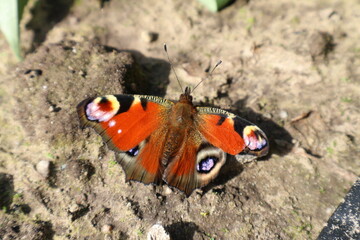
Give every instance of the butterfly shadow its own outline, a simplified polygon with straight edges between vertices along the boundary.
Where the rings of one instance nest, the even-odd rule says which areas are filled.
[[[130,73],[125,76],[124,93],[129,94],[139,94],[152,95],[161,97],[165,96],[167,87],[169,84],[169,78],[171,67],[168,61],[156,58],[147,57],[138,51],[134,50],[120,50],[109,46],[105,46],[105,50],[109,52],[115,51],[119,53],[123,52],[131,54],[135,61],[135,69],[139,70],[140,74],[134,75]]]
[[[227,182],[241,174],[241,173],[244,169],[243,164],[236,160],[235,156],[229,155],[228,154],[226,162],[222,167],[217,177],[210,183],[204,187],[202,188],[203,192],[203,194],[205,194],[211,190],[216,193],[220,194],[226,191],[224,186]]]

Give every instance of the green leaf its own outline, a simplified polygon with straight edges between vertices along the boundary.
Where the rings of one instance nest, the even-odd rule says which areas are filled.
[[[13,51],[18,58],[21,59],[20,38],[20,29],[19,25],[23,12],[25,6],[28,0],[0,0],[0,29],[3,33]]]
[[[230,0],[197,0],[207,7],[210,11],[215,12],[219,11],[220,10],[232,1]]]

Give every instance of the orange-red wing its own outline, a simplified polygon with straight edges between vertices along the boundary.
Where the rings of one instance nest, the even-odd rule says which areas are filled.
[[[221,149],[228,154],[235,155],[245,150],[248,153],[259,156],[263,156],[267,154],[269,146],[268,145],[268,141],[265,134],[257,126],[233,114],[220,109],[197,107],[198,113],[196,122],[197,122],[200,133],[213,145]]]
[[[213,145],[223,150],[223,151],[232,155],[235,155],[239,153],[245,148],[245,144],[243,138],[239,134],[239,133],[235,131],[234,127],[234,123],[233,119],[226,116],[213,114],[198,114],[199,121],[199,130],[202,135]]]
[[[169,185],[177,188],[185,192],[188,197],[194,189],[205,186],[218,175],[221,167],[225,162],[226,158],[226,154],[220,149],[211,145],[205,140],[201,138],[200,133],[196,130],[186,135],[179,149],[173,153],[171,158],[168,159],[169,163],[164,171],[163,180]]]
[[[123,152],[133,148],[148,137],[153,132],[164,124],[167,116],[167,110],[171,107],[172,103],[161,98],[138,95],[107,95],[109,96],[95,98],[86,100],[79,104],[77,108],[78,113],[82,127],[93,127],[103,138],[112,150]]]
[[[163,171],[160,161],[163,154],[165,142],[166,135],[166,131],[164,128],[159,130],[152,134],[148,139],[143,141],[139,145],[135,150],[139,152],[133,156],[128,152],[120,154],[117,160],[122,166],[126,174],[126,179],[140,181],[147,184],[150,183],[160,183],[162,180],[161,176]]]
[[[110,146],[113,148],[118,149],[125,151],[129,150],[137,145],[163,124],[163,120],[161,118],[161,108],[158,103],[149,102],[146,110],[143,109],[140,103],[133,106],[126,112],[118,114],[109,120],[110,121],[100,123],[103,129],[106,130],[101,134],[105,134],[105,138]],[[113,126],[110,126],[113,121]]]
[[[189,138],[185,140],[178,152],[175,154],[170,163],[167,167],[164,174],[164,178],[165,182],[169,185],[177,188],[184,192],[188,195],[190,195],[192,191],[196,188],[200,187],[196,174],[197,154],[197,149],[199,148],[199,144],[195,144],[194,139]]]
[[[158,183],[163,179],[161,178],[162,172],[161,159],[164,149],[167,128],[164,128],[167,120],[167,114],[173,103],[164,99],[152,96],[134,95],[107,95],[107,96],[89,99],[82,102],[78,105],[77,110],[82,127],[93,127],[101,136],[111,149],[121,153],[116,156],[117,160],[122,166],[126,174],[126,180],[135,180],[147,183]]]

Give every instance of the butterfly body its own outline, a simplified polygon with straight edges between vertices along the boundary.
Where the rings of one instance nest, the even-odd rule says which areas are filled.
[[[134,180],[146,183],[153,183],[158,184],[164,181],[169,185],[184,191],[188,196],[194,189],[204,186],[217,176],[221,167],[225,163],[226,153],[234,155],[244,151],[252,155],[262,156],[268,153],[268,142],[266,136],[258,127],[235,115],[221,109],[205,107],[197,107],[193,105],[190,89],[187,87],[177,103],[158,97],[143,95],[109,95],[101,97],[86,99],[78,105],[77,109],[82,127],[93,127],[101,136],[111,149],[117,152],[117,160],[122,166],[126,174],[126,180]]]

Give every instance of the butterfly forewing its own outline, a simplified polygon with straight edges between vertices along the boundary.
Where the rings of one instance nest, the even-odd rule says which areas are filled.
[[[231,113],[221,109],[205,107],[197,107],[198,112],[197,119],[199,131],[210,143],[226,152],[227,154],[235,155],[245,151],[250,154],[253,154],[260,157],[267,154],[269,147],[267,138],[263,131],[255,125]]]
[[[102,97],[92,98],[85,100],[78,105],[77,110],[80,120],[81,127],[93,127],[97,133],[101,135],[103,139],[111,149],[119,153],[117,159],[124,169],[127,179],[141,181],[147,183],[158,183],[161,179],[161,171],[160,160],[163,152],[161,146],[163,146],[165,139],[164,128],[169,110],[173,103],[162,98],[143,95],[109,95]]]

